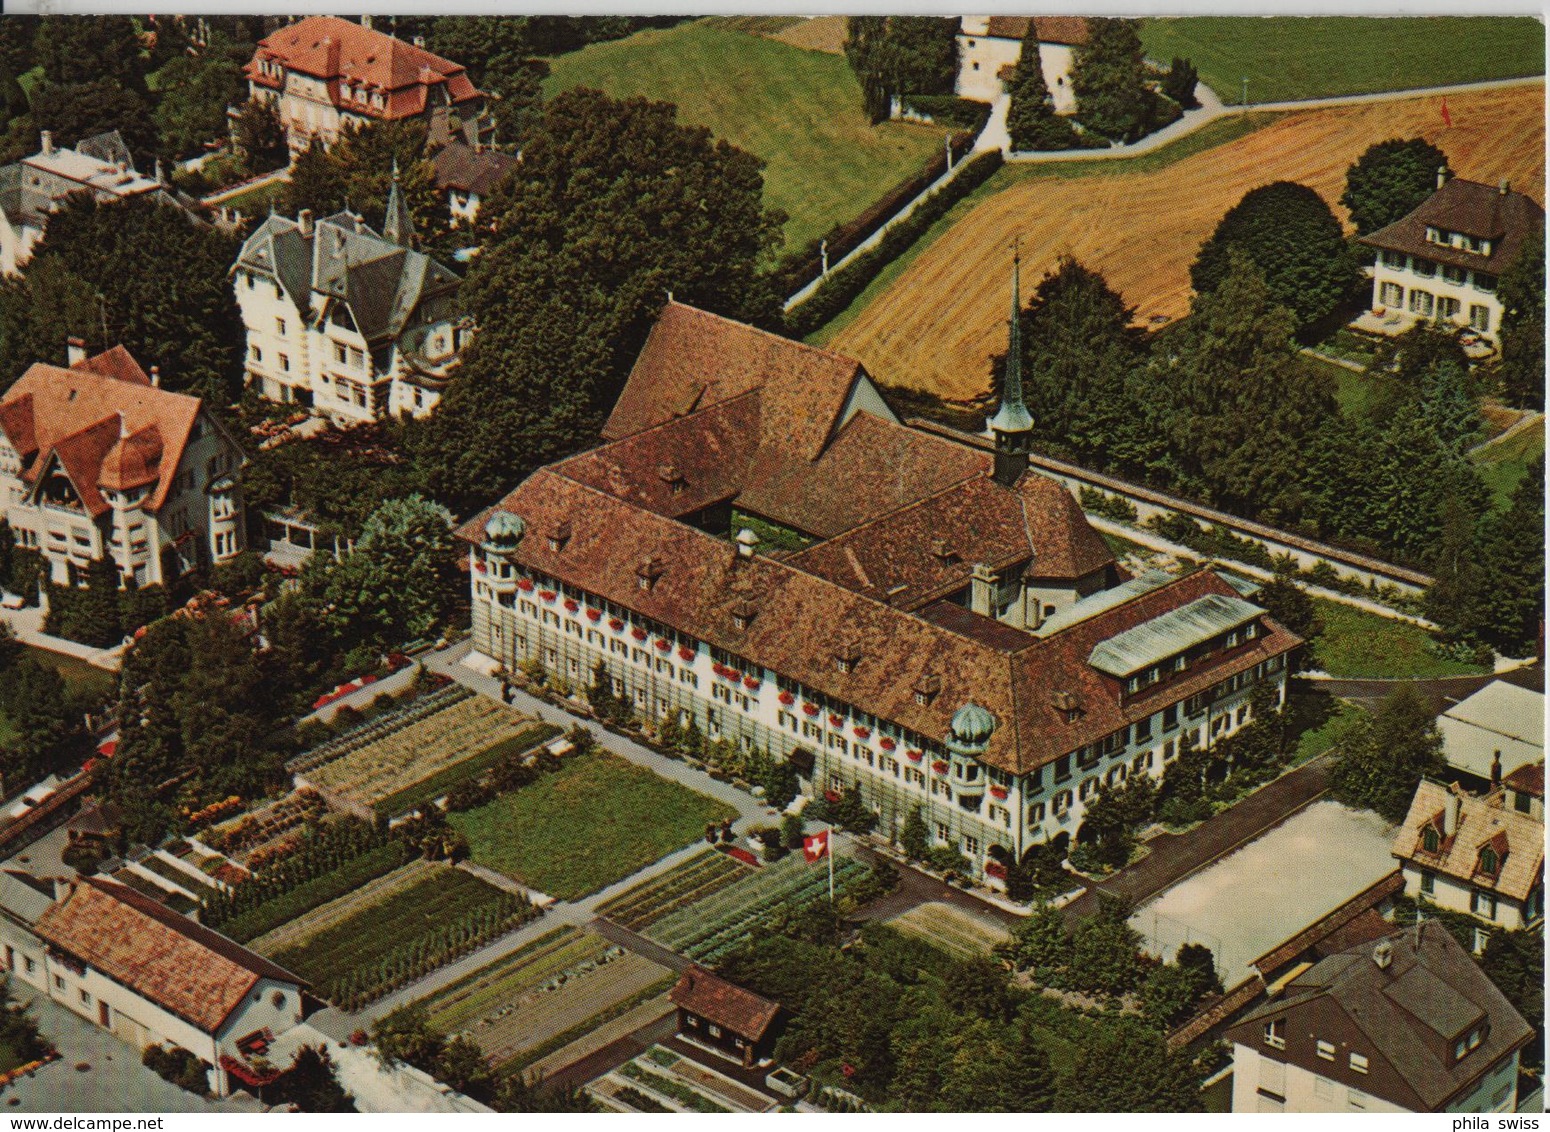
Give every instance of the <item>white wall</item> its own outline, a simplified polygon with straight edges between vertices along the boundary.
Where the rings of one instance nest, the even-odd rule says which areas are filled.
[[[1259,1050],[1241,1043],[1234,1043],[1232,1112],[1236,1113],[1275,1112],[1307,1113],[1376,1112],[1396,1113],[1410,1111],[1391,1102],[1304,1069],[1261,1054]],[[1264,1096],[1258,1091],[1262,1089],[1285,1097],[1283,1104]]]
[[[960,64],[956,88],[960,97],[991,103],[1006,92],[998,73],[1004,66],[1016,64],[1021,57],[1021,41],[1013,39],[972,34],[968,30],[971,21],[965,19],[963,33],[958,36]],[[1071,114],[1076,109],[1070,76],[1076,49],[1064,44],[1040,43],[1040,65],[1057,114]]]
[[[1383,308],[1389,312],[1401,311],[1404,316],[1395,329],[1396,333],[1419,321],[1436,320],[1460,327],[1472,325],[1471,306],[1484,306],[1488,313],[1487,324],[1479,331],[1494,341],[1499,336],[1502,305],[1496,293],[1482,291],[1475,285],[1473,272],[1464,271],[1460,282],[1449,282],[1441,265],[1436,265],[1434,276],[1422,276],[1414,270],[1416,258],[1381,251],[1374,266],[1372,301],[1373,309]],[[1412,310],[1413,292],[1422,292],[1432,296],[1430,309]],[[1444,297],[1459,302],[1459,310],[1445,320],[1442,315],[1440,301]],[[1403,293],[1396,304],[1394,293],[1385,289],[1385,284],[1400,288]]]

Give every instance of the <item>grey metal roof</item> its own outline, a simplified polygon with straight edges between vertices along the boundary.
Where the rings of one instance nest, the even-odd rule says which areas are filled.
[[[1051,635],[1173,581],[1173,576],[1163,571],[1154,569],[1145,572],[1115,587],[1097,592],[1057,611],[1043,622],[1035,632],[1041,637]]]
[[[10,870],[2,870],[0,874],[0,908],[22,922],[29,925],[35,922],[54,902],[51,894],[42,891],[20,873]]]
[[[1118,677],[1128,676],[1264,615],[1267,611],[1240,598],[1212,593],[1099,643],[1090,654],[1089,663],[1099,670]]]

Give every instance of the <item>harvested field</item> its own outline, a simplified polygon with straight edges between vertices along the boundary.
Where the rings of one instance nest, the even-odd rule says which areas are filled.
[[[886,926],[923,941],[956,958],[972,958],[988,956],[996,944],[1009,940],[1009,934],[999,927],[969,913],[944,903],[931,902],[919,905],[887,921]]]
[[[793,46],[809,50],[838,55],[843,54],[848,19],[844,16],[819,16],[800,18],[780,31],[768,33],[770,37]]]
[[[357,912],[418,884],[433,872],[445,872],[445,866],[439,863],[417,860],[366,883],[347,895],[326,903],[251,941],[247,946],[261,954],[272,954],[281,950],[300,946],[308,939],[348,919]]]
[[[630,930],[639,932],[667,915],[702,899],[749,873],[750,868],[724,853],[708,849],[667,872],[643,883],[599,907],[597,913]]]
[[[429,778],[454,765],[521,734],[533,723],[528,717],[484,697],[469,697],[307,772],[307,780],[315,786],[370,805]]]
[[[989,359],[1004,348],[1011,237],[1021,235],[1024,297],[1029,296],[1060,255],[1070,254],[1104,275],[1147,326],[1153,318],[1175,319],[1188,312],[1190,263],[1225,212],[1249,190],[1276,180],[1294,180],[1315,188],[1345,218],[1339,202],[1347,169],[1368,146],[1391,137],[1423,136],[1446,152],[1457,175],[1490,183],[1507,176],[1516,187],[1542,201],[1544,193],[1544,84],[1536,82],[1499,90],[1455,94],[1447,99],[1453,125],[1444,128],[1435,96],[1293,113],[1248,135],[1150,171],[1105,170],[1101,162],[1009,167],[989,183],[994,192],[916,258],[898,277],[828,343],[830,348],[859,358],[878,379],[957,401],[970,401],[989,391]]]

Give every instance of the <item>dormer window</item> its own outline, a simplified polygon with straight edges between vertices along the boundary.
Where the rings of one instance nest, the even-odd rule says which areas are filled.
[[[665,567],[661,560],[653,556],[643,559],[637,569],[637,575],[638,587],[643,590],[651,590],[665,572]]]
[[[1479,855],[1479,872],[1493,877],[1497,875],[1500,865],[1500,861],[1496,851],[1490,844],[1481,848]]]
[[[679,494],[686,488],[686,480],[682,473],[671,463],[665,463],[658,468],[658,475],[661,480],[668,485],[673,495]]]
[[[1422,843],[1424,851],[1428,853],[1437,853],[1440,849],[1440,834],[1434,825],[1428,824],[1422,832]]]
[[[731,611],[735,627],[740,630],[747,630],[757,613],[757,606],[751,600],[743,599],[734,604]]]
[[[558,522],[550,526],[544,533],[551,553],[561,553],[572,535],[571,525],[567,522]]]
[[[1278,1018],[1265,1023],[1263,1029],[1263,1039],[1265,1044],[1277,1049],[1285,1049],[1286,1041],[1286,1018]]]
[[[936,695],[940,692],[941,682],[940,677],[933,674],[925,674],[918,679],[913,687],[915,703],[920,706],[928,706]]]
[[[1426,230],[1426,240],[1430,243],[1442,245],[1446,246],[1449,242],[1449,234],[1446,232],[1436,227],[1428,226]]]
[[[1455,1042],[1453,1051],[1455,1061],[1460,1061],[1480,1046],[1488,1032],[1489,1022],[1482,1022],[1460,1038]]]
[[[854,641],[847,641],[835,652],[835,660],[838,671],[845,675],[853,672],[861,656],[861,651],[858,643]]]

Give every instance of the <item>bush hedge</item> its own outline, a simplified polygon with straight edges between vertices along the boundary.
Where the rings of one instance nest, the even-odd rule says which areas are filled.
[[[989,118],[992,106],[986,102],[962,98],[954,95],[917,95],[904,96],[905,109],[930,118],[934,124],[949,126],[978,136]]]
[[[800,338],[812,333],[842,312],[868,287],[886,265],[902,254],[956,204],[982,185],[1002,166],[1002,154],[994,151],[973,158],[952,181],[927,199],[906,219],[889,229],[877,245],[828,277],[808,299],[787,313],[787,330],[790,335]]]

